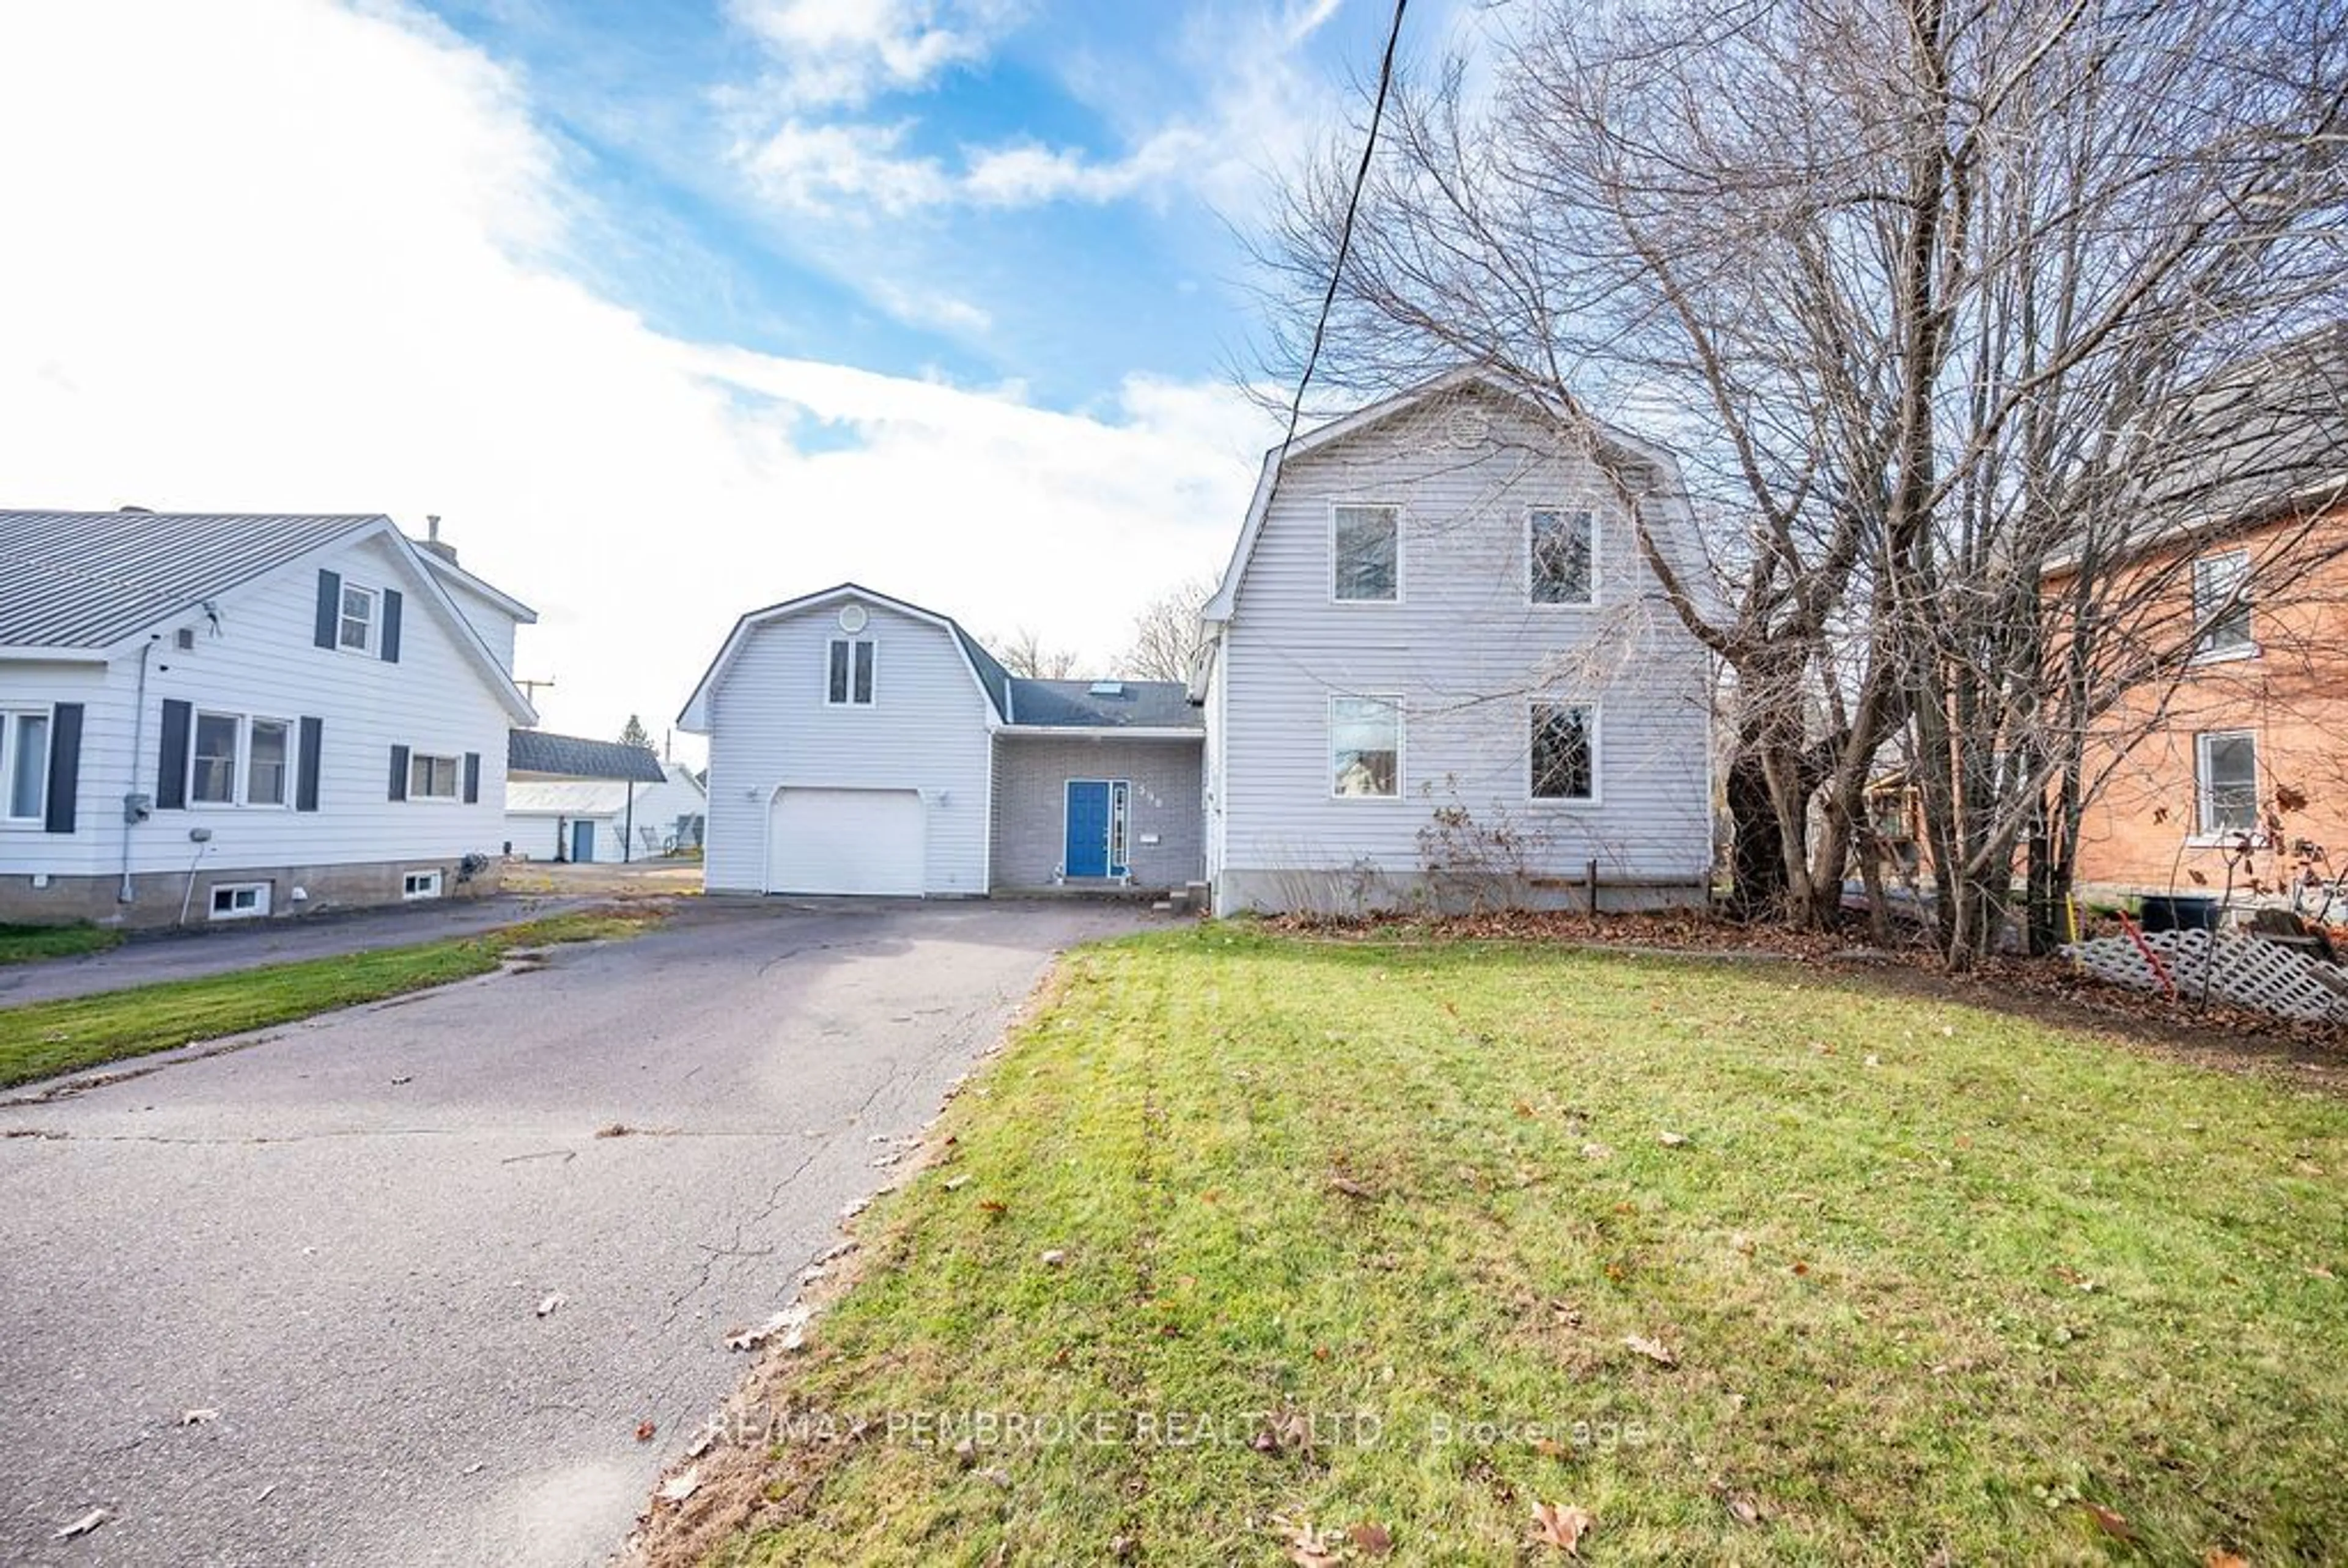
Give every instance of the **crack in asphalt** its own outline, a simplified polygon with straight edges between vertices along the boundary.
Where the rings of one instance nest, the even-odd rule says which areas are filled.
[[[345,1139],[460,1136],[458,1130],[435,1128],[352,1129],[300,1134],[251,1134],[233,1136],[180,1136],[165,1134],[82,1132],[66,1129],[35,1128],[0,1129],[0,1139],[27,1138],[46,1142],[70,1141],[101,1143],[131,1143],[193,1146],[234,1146],[290,1144]]]

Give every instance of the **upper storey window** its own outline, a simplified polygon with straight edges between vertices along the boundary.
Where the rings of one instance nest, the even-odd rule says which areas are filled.
[[[1338,506],[1332,510],[1333,599],[1342,602],[1395,602],[1399,599],[1400,575],[1399,544],[1400,509],[1391,506]]]

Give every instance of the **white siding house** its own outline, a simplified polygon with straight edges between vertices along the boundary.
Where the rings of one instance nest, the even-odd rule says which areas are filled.
[[[1694,526],[1671,455],[1569,410],[1551,409],[1478,372],[1452,375],[1315,431],[1268,460],[1229,569],[1207,611],[1199,692],[1206,708],[1205,838],[1216,908],[1340,910],[1461,894],[1535,904],[1578,902],[1595,892],[1607,907],[1701,901],[1710,876],[1709,665],[1640,558],[1622,497],[1629,484],[1663,548],[1686,553]]]
[[[1198,784],[1203,729],[1179,682],[1017,680],[952,619],[849,583],[742,617],[679,718],[682,728],[709,736],[704,885],[711,892],[975,896],[995,891],[1173,889],[1200,876]]]
[[[508,855],[528,859],[606,864],[657,859],[665,854],[699,847],[706,809],[706,794],[691,771],[679,763],[656,764],[658,777],[647,782],[630,777],[522,775],[510,752],[504,849]],[[517,739],[534,732],[516,732]]]
[[[92,919],[136,926],[241,918],[455,893],[500,840],[507,727],[534,717],[499,654],[451,595],[448,575],[382,516],[258,516],[0,512],[0,722],[8,734],[9,813],[0,823],[0,920]],[[482,584],[506,623],[498,645],[510,650],[513,623],[531,612]]]
[[[988,891],[992,739],[1001,705],[986,684],[1008,678],[951,620],[850,584],[742,616],[680,716],[680,728],[709,737],[705,883],[709,891],[973,896]]]

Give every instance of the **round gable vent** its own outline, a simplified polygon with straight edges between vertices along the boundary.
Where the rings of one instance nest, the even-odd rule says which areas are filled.
[[[839,626],[843,631],[852,635],[860,631],[867,626],[869,619],[866,610],[860,604],[850,603],[844,606],[839,610],[837,619]]]

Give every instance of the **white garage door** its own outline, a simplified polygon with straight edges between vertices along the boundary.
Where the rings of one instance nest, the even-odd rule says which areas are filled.
[[[772,807],[767,886],[768,892],[920,896],[925,889],[925,815],[919,793],[909,790],[786,788],[778,793]]]

